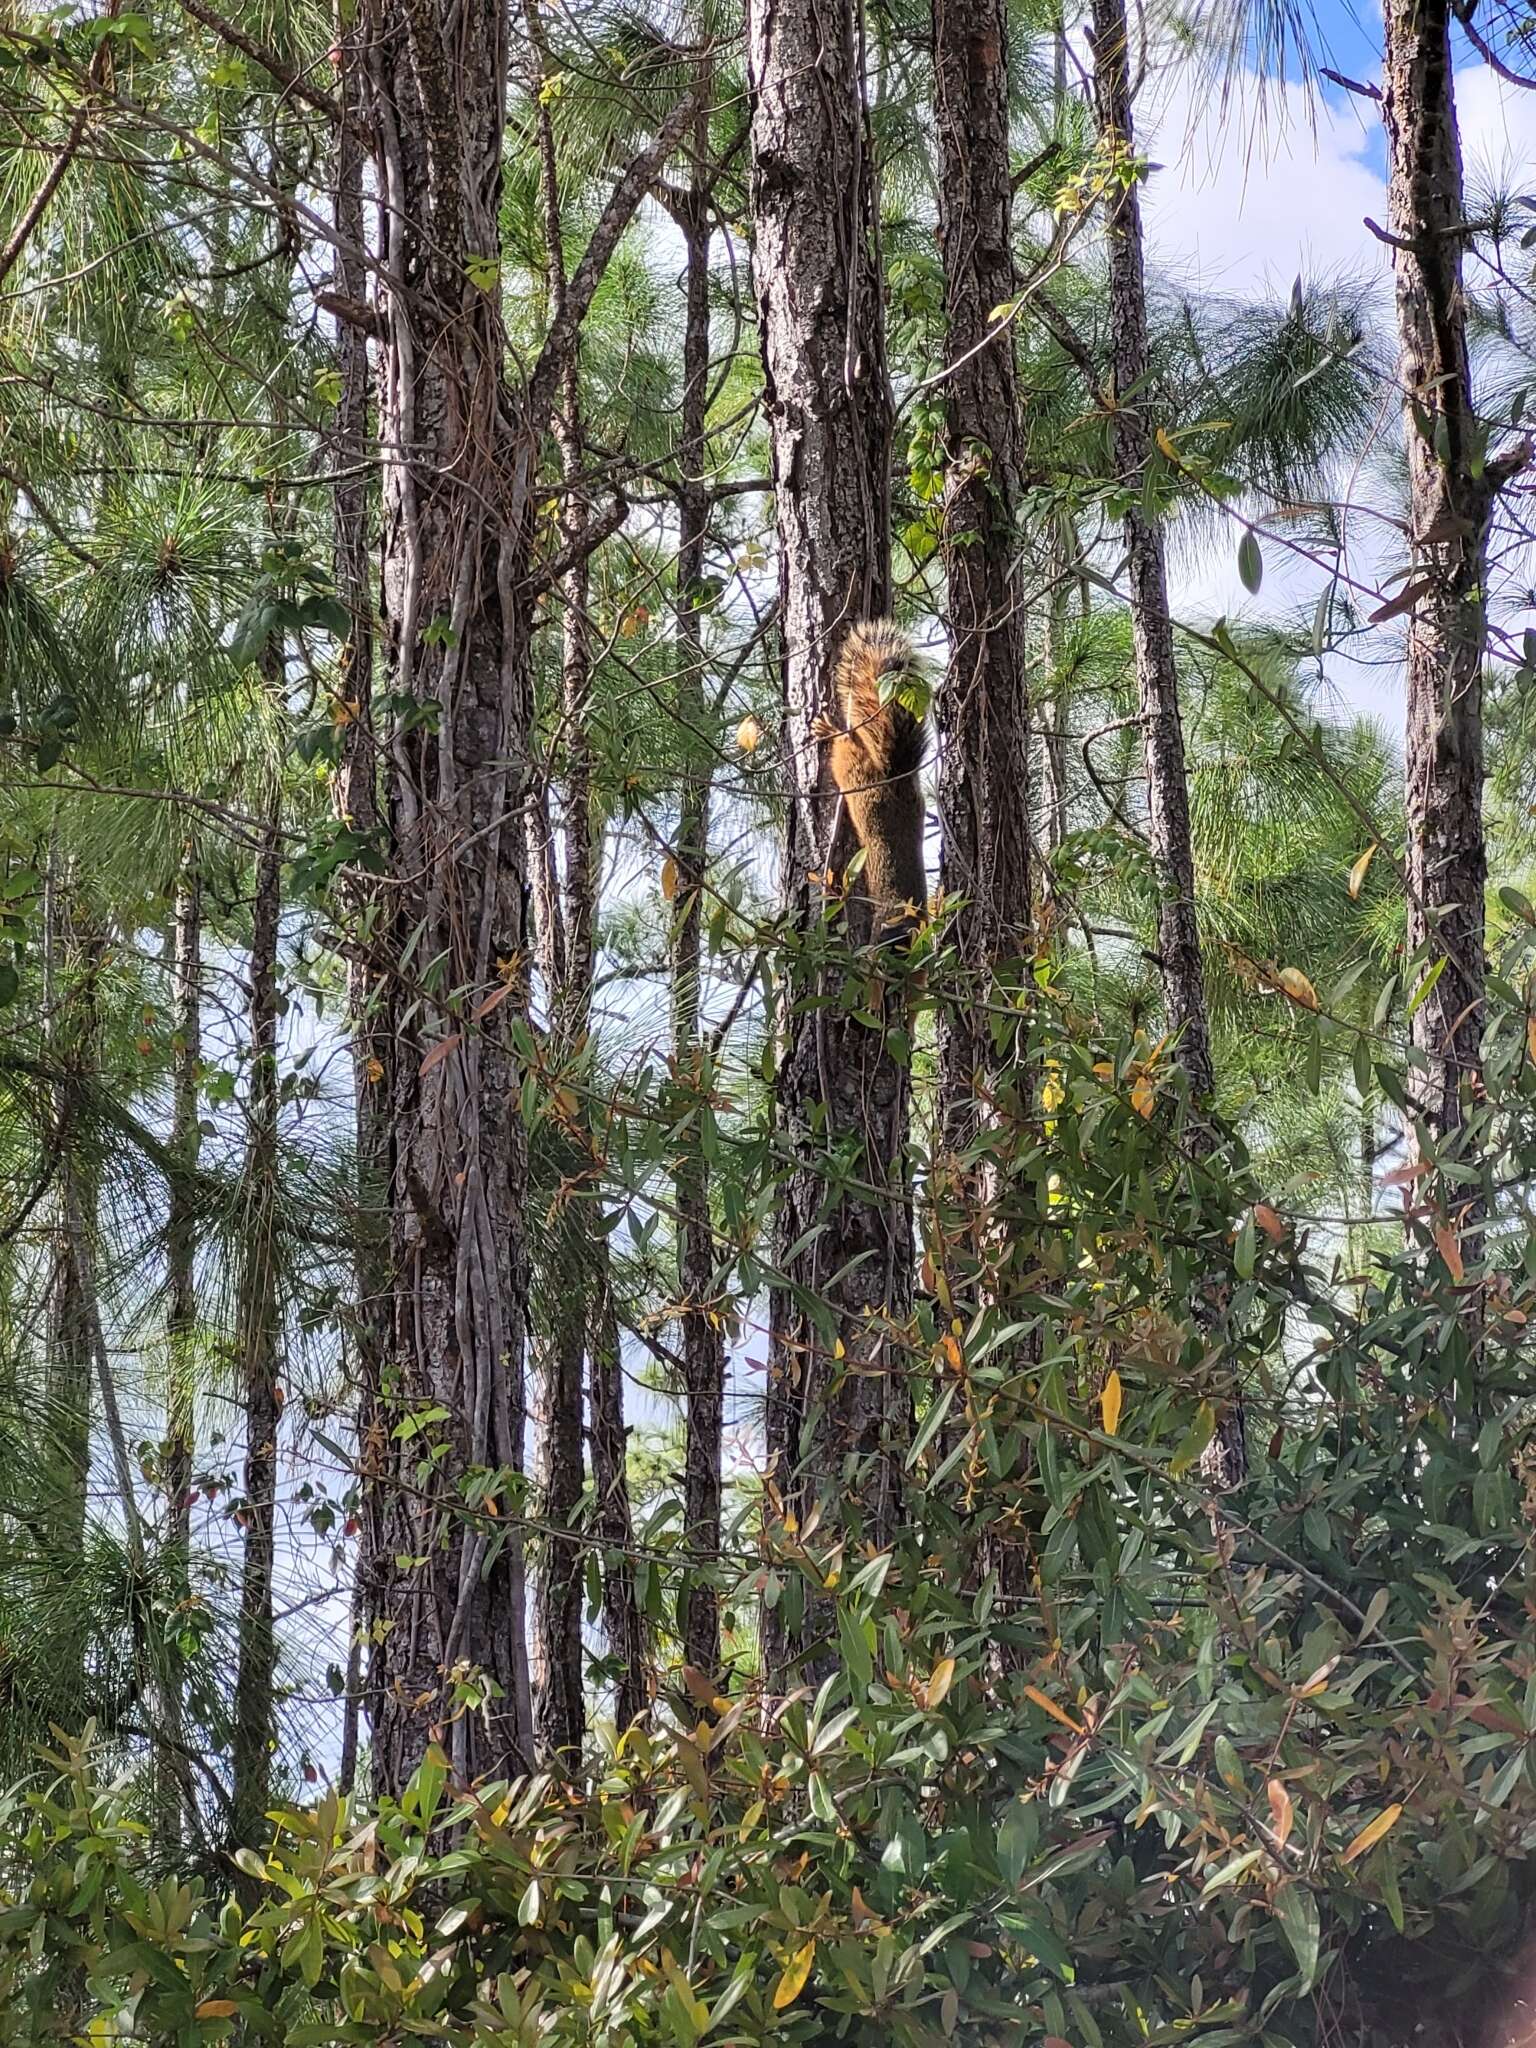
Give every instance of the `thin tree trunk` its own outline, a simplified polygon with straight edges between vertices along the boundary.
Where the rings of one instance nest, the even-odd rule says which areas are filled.
[[[279,991],[277,978],[281,869],[280,806],[274,794],[257,852],[249,972],[250,1064],[236,1340],[243,1395],[245,1442],[242,1514],[243,1544],[232,1761],[236,1841],[256,1844],[270,1800],[271,1755],[274,1741],[275,1656],[274,1593],[277,1444],[281,1412],[279,1385],[280,1325],[277,1236]]]
[[[637,1594],[634,1564],[634,1535],[628,1483],[622,1346],[605,1246],[590,1341],[590,1433],[595,1497],[595,1533],[603,1549],[603,1619],[609,1654],[616,1666],[615,1717],[619,1730],[628,1727],[647,1705],[646,1629]]]
[[[364,1686],[364,1664],[363,1653],[368,1607],[363,1561],[360,1556],[355,1574],[349,1610],[348,1653],[344,1673],[342,1733],[337,1772],[337,1789],[344,1795],[351,1795],[355,1789],[360,1742],[360,1725]]]
[[[189,1570],[191,1486],[195,1450],[196,1214],[189,1187],[180,1177],[171,1183],[168,1208],[167,1441],[163,1480],[168,1506],[168,1543],[183,1583]],[[171,1148],[184,1174],[195,1168],[199,1155],[198,1080],[201,1057],[202,970],[202,894],[193,850],[187,849],[174,903],[172,999],[173,1049]]]
[[[831,678],[841,638],[857,619],[889,609],[891,409],[884,351],[877,195],[864,99],[862,35],[852,0],[752,0],[746,21],[751,112],[753,259],[778,528],[786,786],[791,794],[784,874],[792,925],[807,938],[820,926],[827,901],[816,878],[846,865],[852,842],[812,720],[837,708]],[[910,1308],[913,1252],[905,1147],[908,1124],[907,1074],[889,1052],[884,1035],[818,1003],[815,971],[798,971],[786,986],[777,1089],[779,1139],[789,1160],[775,1226],[780,1283],[772,1290],[767,1436],[776,1501],[803,1536],[816,1504],[855,1516],[860,1540],[882,1548],[894,1538],[910,1406],[902,1373],[891,1371]],[[792,1572],[764,1616],[765,1657],[776,1681],[819,1627]],[[828,1159],[847,1146],[855,1186],[828,1184]],[[825,1321],[810,1314],[807,1301],[825,1303]]]
[[[1160,524],[1143,506],[1143,492],[1154,446],[1146,412],[1150,366],[1143,239],[1138,182],[1128,175],[1115,189],[1108,226],[1112,452],[1116,475],[1131,501],[1123,519],[1133,643],[1143,743],[1148,832],[1159,888],[1157,942],[1167,1030],[1194,1102],[1189,1135],[1198,1148],[1212,1142],[1205,1115],[1215,1086],[1195,900],[1195,883],[1174,637],[1168,604],[1165,551]],[[1124,0],[1093,0],[1091,30],[1094,96],[1101,148],[1112,161],[1135,162],[1128,23]],[[1239,1485],[1247,1471],[1246,1436],[1240,1387],[1229,1385],[1201,1467],[1208,1484],[1219,1494]]]
[[[167,1228],[168,1298],[166,1325],[166,1446],[162,1477],[167,1504],[167,1551],[177,1598],[190,1592],[192,1481],[196,1446],[197,1330],[196,1257],[197,1217],[188,1178],[196,1168],[200,1150],[198,1106],[202,1013],[202,893],[195,844],[184,849],[173,912],[172,1026],[173,1042],[171,1147],[179,1171],[169,1186]],[[158,1805],[162,1827],[171,1841],[179,1839],[182,1823],[181,1790],[186,1768],[161,1761]]]
[[[537,1348],[538,1473],[545,1530],[534,1599],[535,1731],[544,1758],[578,1754],[585,1729],[582,1623],[583,1558],[572,1526],[584,1492],[583,1387],[592,1298],[592,1264],[578,1229],[555,1240],[569,1247],[570,1270],[553,1274],[547,1290],[552,1324]],[[597,855],[593,813],[592,670],[588,558],[580,553],[562,586],[561,726],[564,743],[562,974],[551,990],[556,1063],[580,1057],[590,1028],[595,950]],[[554,427],[565,491],[561,512],[562,544],[579,551],[590,522],[590,507],[579,485],[583,461],[579,359],[574,349],[565,360]],[[551,324],[564,315],[567,285],[553,122],[541,91],[537,119]],[[529,0],[526,15],[541,87],[548,67],[535,0]]]
[[[1068,743],[1072,718],[1072,689],[1069,662],[1071,642],[1071,572],[1063,548],[1053,545],[1050,558],[1052,579],[1045,620],[1044,651],[1050,693],[1045,708],[1045,724],[1041,742],[1040,841],[1044,857],[1043,887],[1052,888],[1052,865],[1067,836],[1069,825]]]
[[[1150,363],[1139,186],[1128,176],[1114,201],[1108,225],[1112,398],[1111,432],[1115,475],[1136,497],[1123,519],[1136,676],[1143,736],[1148,828],[1160,890],[1158,946],[1166,1022],[1197,1105],[1205,1105],[1213,1089],[1213,1072],[1198,932],[1183,741],[1163,539],[1159,523],[1142,508],[1141,495],[1152,457],[1153,439],[1146,412]],[[1101,148],[1126,162],[1135,158],[1125,0],[1096,0],[1092,13],[1094,92]]]
[[[368,1481],[380,1464],[382,1380],[390,1342],[390,1285],[385,1211],[389,1164],[386,1017],[376,954],[381,908],[373,878],[360,868],[350,868],[345,879],[347,986],[353,1077],[356,1160],[353,1270],[352,1363],[356,1394],[355,1425],[359,1479],[358,1536],[346,1671],[339,1784],[350,1791],[355,1778],[364,1665],[362,1645],[383,1538],[378,1492]],[[365,329],[353,320],[337,321],[336,343],[341,386],[331,441],[336,480],[331,497],[336,588],[349,620],[336,687],[346,713],[334,793],[337,815],[358,834],[376,839],[380,831],[379,752],[374,703],[374,567],[369,528],[374,488],[368,471],[371,383]],[[337,287],[350,307],[365,303],[368,283],[364,182],[368,104],[366,61],[367,10],[343,6],[336,17],[340,115],[335,134],[333,217],[337,235]]]
[[[701,752],[708,726],[701,602],[711,503],[704,472],[710,360],[710,235],[708,215],[708,82],[702,88],[690,187],[677,208],[686,250],[675,637],[677,669],[674,696],[683,759],[675,856],[671,970],[674,1073],[678,1087],[707,1097],[714,1083],[700,1035],[703,906],[709,859],[711,767]],[[720,1568],[725,1350],[722,1326],[714,1305],[715,1247],[710,1215],[710,1177],[701,1142],[701,1121],[710,1111],[700,1104],[680,1138],[674,1181],[678,1259],[677,1297],[685,1398],[684,1542],[687,1552],[679,1630],[686,1662],[713,1678],[720,1664]]]
[[[1408,952],[1424,952],[1424,971],[1445,963],[1411,1018],[1410,1098],[1432,1151],[1462,1126],[1479,1084],[1485,986],[1482,680],[1488,535],[1497,488],[1519,461],[1487,461],[1487,438],[1472,403],[1462,276],[1465,209],[1447,0],[1390,0],[1386,9],[1383,114],[1388,150],[1389,202],[1414,551],[1407,649],[1406,759]]]

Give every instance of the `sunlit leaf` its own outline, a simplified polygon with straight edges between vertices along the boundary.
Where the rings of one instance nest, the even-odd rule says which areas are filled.
[[[1289,1792],[1279,1779],[1272,1779],[1267,1782],[1266,1793],[1273,1821],[1273,1829],[1276,1846],[1283,1848],[1290,1835],[1294,1819],[1294,1808]]]
[[[780,2011],[785,2009],[797,1999],[809,1979],[816,1952],[816,1942],[812,1940],[801,1947],[780,1975],[772,1996],[773,2010]]]
[[[1348,894],[1351,900],[1358,900],[1371,862],[1378,848],[1374,841],[1356,860],[1351,867],[1348,880]]]
[[[1111,1371],[1101,1392],[1100,1401],[1103,1426],[1106,1433],[1113,1436],[1117,1433],[1123,1407],[1123,1388],[1118,1371]]]
[[[1062,1725],[1079,1735],[1086,1732],[1080,1723],[1074,1719],[1038,1688],[1028,1685],[1023,1688],[1024,1695]]]
[[[1352,1863],[1381,1841],[1396,1825],[1404,1810],[1401,1803],[1392,1803],[1385,1808],[1356,1835],[1342,1855],[1341,1860],[1344,1864]]]

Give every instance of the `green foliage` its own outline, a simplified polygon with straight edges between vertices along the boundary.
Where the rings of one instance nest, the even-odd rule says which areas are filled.
[[[923,1298],[901,1340],[921,1394],[899,1541],[872,1553],[861,1536],[857,1464],[842,1508],[802,1527],[767,1514],[760,1553],[726,1560],[726,1575],[797,1614],[812,1593],[832,1604],[839,1655],[787,1699],[766,1698],[748,1670],[721,1697],[700,1673],[659,1695],[646,1725],[606,1736],[580,1774],[468,1789],[430,1758],[397,1807],[290,1806],[228,1880],[158,1877],[134,1787],[70,1739],[4,1808],[0,2038],[181,2040],[571,2042],[1014,2039],[1309,2044],[1324,2039],[1319,1987],[1369,2042],[1395,2041],[1397,1998],[1454,1999],[1460,1982],[1494,1974],[1521,1921],[1524,1858],[1536,1836],[1536,1691],[1525,1646],[1536,1500],[1528,1325],[1536,1262],[1523,1230],[1467,1226],[1464,1203],[1530,1173],[1536,1082],[1514,986],[1532,963],[1527,939],[1505,960],[1488,1052],[1489,1102],[1461,1149],[1416,1184],[1397,1247],[1341,1289],[1325,1241],[1254,1193],[1241,1144],[1191,1154],[1179,1078],[1142,1039],[1096,1046],[1080,1030],[997,1009],[1019,1076],[964,1158],[930,1161]],[[1196,1467],[1234,1373],[1248,1391],[1250,1485],[1211,1520]],[[983,1160],[993,1192],[979,1226],[965,1175]]]

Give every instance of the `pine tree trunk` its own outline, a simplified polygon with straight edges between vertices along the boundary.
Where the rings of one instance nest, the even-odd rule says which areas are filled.
[[[390,689],[430,714],[400,722],[390,748],[391,924],[391,1366],[380,1430],[382,1466],[369,1482],[383,1512],[374,1618],[382,1637],[373,1670],[376,1782],[398,1791],[438,1732],[459,1776],[525,1769],[533,1755],[523,1552],[503,1520],[462,1514],[462,1486],[472,1474],[523,1474],[525,1453],[526,1153],[511,1025],[526,1009],[525,887],[529,775],[531,583],[539,445],[587,306],[620,237],[692,113],[682,101],[614,186],[525,386],[509,392],[498,289],[485,287],[499,265],[503,111],[509,72],[506,12],[484,0],[421,0],[386,29],[372,16],[369,46],[386,221],[380,424],[385,461],[384,604]],[[436,1406],[448,1455],[424,1464],[421,1443],[393,1435],[399,1419]],[[510,979],[514,997],[483,1008]]]
[[[933,45],[948,362],[943,539],[951,661],[938,706],[944,741],[940,801],[943,837],[941,875],[945,897],[965,899],[952,927],[961,981],[942,1017],[941,1078],[945,1135],[951,1147],[964,1147],[978,1128],[983,1100],[1015,1065],[1007,1048],[998,1056],[988,1011],[998,970],[1028,952],[1032,926],[1030,714],[1025,616],[1013,573],[1019,493],[1018,399],[1011,326],[992,336],[993,314],[1017,289],[1012,251],[1006,8],[1002,0],[933,0]]]
[[[751,112],[753,259],[778,528],[786,786],[791,798],[784,871],[791,921],[802,935],[819,927],[827,903],[818,877],[847,863],[852,834],[841,815],[813,718],[835,708],[831,677],[841,637],[856,619],[888,610],[891,406],[885,365],[876,183],[864,99],[860,22],[850,1],[752,0],[747,27]],[[881,1548],[894,1538],[909,1407],[903,1376],[891,1370],[911,1300],[912,1246],[906,1155],[908,1076],[887,1049],[884,1034],[815,1004],[817,974],[799,971],[787,985],[777,1087],[779,1138],[790,1160],[776,1219],[777,1261],[788,1283],[773,1289],[766,1425],[776,1497],[804,1533],[813,1502],[852,1514],[860,1540]],[[776,1682],[818,1625],[800,1608],[800,1580],[791,1572],[764,1617],[765,1657]],[[828,1190],[827,1159],[846,1145],[858,1187]],[[806,1299],[825,1302],[828,1322],[807,1313]]]
[[[675,851],[671,974],[674,1071],[679,1090],[708,1093],[713,1084],[700,1034],[704,890],[708,872],[712,775],[702,753],[710,721],[704,685],[705,653],[700,606],[711,502],[704,477],[710,366],[710,238],[706,168],[708,161],[708,85],[703,89],[690,188],[677,204],[686,252],[675,623],[677,673],[673,696],[684,760]],[[714,1678],[720,1664],[720,1569],[725,1345],[714,1303],[715,1247],[710,1215],[710,1178],[700,1139],[701,1108],[679,1136],[674,1185],[678,1250],[677,1298],[685,1399],[684,1539],[687,1552],[679,1631],[687,1664]]]
[[[1113,463],[1117,477],[1135,499],[1123,522],[1136,676],[1143,738],[1148,829],[1160,890],[1158,945],[1166,1024],[1197,1105],[1207,1102],[1213,1088],[1213,1071],[1196,912],[1185,761],[1163,539],[1158,521],[1142,509],[1141,496],[1154,449],[1146,414],[1149,353],[1142,224],[1137,183],[1128,177],[1112,207],[1108,228]],[[1096,0],[1091,13],[1095,104],[1101,148],[1115,160],[1132,161],[1135,153],[1125,0]]]
[[[371,10],[370,57],[387,226],[380,405],[385,474],[382,574],[390,693],[436,712],[397,724],[388,761],[393,977],[389,996],[392,1330],[372,1484],[380,1521],[372,1618],[382,1631],[372,1670],[375,1774],[380,1791],[400,1791],[437,1733],[460,1777],[523,1770],[533,1761],[523,1552],[516,1538],[457,1511],[466,1474],[524,1470],[525,1150],[509,1026],[519,995],[476,1021],[465,1015],[522,965],[528,671],[521,583],[533,449],[509,427],[499,296],[475,276],[498,263],[502,124],[508,66],[506,14],[486,0],[424,0],[387,25]],[[394,1438],[397,1423],[434,1406],[448,1411],[427,1440],[447,1439],[448,1456],[427,1464],[422,1440]]]
[[[91,1305],[70,1222],[71,1208],[95,1216],[96,1194],[92,1176],[80,1156],[81,1074],[100,1058],[96,1014],[97,949],[81,936],[57,850],[51,847],[45,881],[43,959],[44,1006],[49,1057],[59,1076],[54,1087],[55,1142],[61,1158],[49,1304],[45,1418],[48,1474],[47,1519],[56,1559],[73,1560],[83,1554],[91,1451]]]
[[[1175,1056],[1187,1077],[1195,1112],[1189,1130],[1196,1147],[1208,1145],[1212,1138],[1203,1114],[1214,1091],[1214,1071],[1195,903],[1195,880],[1174,637],[1168,605],[1165,550],[1160,524],[1144,509],[1142,497],[1154,444],[1146,415],[1150,366],[1143,239],[1138,182],[1128,174],[1113,201],[1108,227],[1111,358],[1111,441],[1115,472],[1130,501],[1123,524],[1143,755],[1149,838],[1160,891],[1157,939],[1166,1026]],[[1101,151],[1129,167],[1135,156],[1128,25],[1124,0],[1093,0],[1091,34],[1095,104]],[[1240,1484],[1247,1471],[1246,1432],[1240,1387],[1229,1385],[1200,1468],[1212,1491],[1222,1494]]]
[[[166,1441],[162,1478],[167,1504],[167,1550],[178,1598],[190,1591],[192,1482],[196,1445],[197,1332],[196,1253],[197,1225],[195,1205],[187,1179],[196,1169],[200,1150],[198,1102],[202,1014],[202,894],[194,844],[185,849],[173,909],[172,1019],[173,1045],[171,1149],[179,1168],[169,1187],[167,1224]],[[186,1769],[161,1762],[157,1804],[163,1834],[171,1844],[180,1839],[183,1819],[181,1788]],[[168,1683],[181,1684],[173,1658],[167,1658],[172,1670]]]
[[[382,1535],[377,1496],[365,1477],[379,1459],[381,1381],[390,1338],[390,1290],[385,1206],[389,1158],[386,1076],[388,1052],[376,955],[381,907],[372,877],[356,866],[346,872],[343,895],[356,1154],[351,1365],[356,1397],[355,1427],[360,1481],[357,1509],[359,1532],[348,1646],[339,1784],[349,1791],[355,1778],[364,1665],[361,1638],[370,1610]],[[341,387],[331,439],[333,547],[337,593],[349,620],[336,690],[347,711],[333,796],[337,816],[359,834],[375,840],[380,830],[379,751],[374,708],[374,567],[369,529],[373,482],[368,470],[370,381],[366,331],[355,319],[339,319],[335,335]],[[341,113],[335,136],[333,218],[338,238],[336,286],[350,309],[366,304],[368,281],[364,185],[368,99],[365,46],[367,11],[343,6],[334,27],[341,59],[338,82]]]
[[[583,1396],[593,1277],[589,1248],[578,1231],[557,1234],[556,1244],[568,1246],[569,1267],[552,1274],[546,1290],[552,1324],[536,1347],[538,1479],[544,1528],[534,1599],[535,1731],[539,1753],[547,1759],[578,1754],[585,1728],[582,1626],[583,1555],[572,1526],[584,1492]],[[594,971],[598,845],[594,836],[591,713],[592,658],[588,560],[582,556],[562,584],[561,725],[564,741],[562,973],[551,989],[555,1063],[579,1056],[590,1027]],[[583,462],[579,361],[573,351],[565,362],[554,426],[562,474],[561,536],[565,546],[579,550],[589,527],[590,509],[580,484]],[[564,314],[567,286],[553,123],[541,92],[537,114],[551,321]],[[547,69],[536,6],[529,2],[527,17],[540,87]]]
[[[1050,694],[1045,706],[1041,750],[1040,820],[1039,831],[1045,869],[1043,889],[1052,890],[1052,865],[1067,836],[1070,824],[1068,765],[1068,747],[1072,717],[1072,688],[1069,664],[1071,641],[1071,583],[1064,548],[1053,548],[1051,556],[1052,580],[1045,621],[1044,652]]]
[[[195,1209],[187,1182],[177,1178],[170,1185],[167,1228],[168,1260],[166,1451],[163,1478],[168,1510],[168,1542],[183,1584],[189,1571],[191,1486],[195,1446],[196,1224]],[[173,1050],[171,1148],[181,1169],[190,1174],[199,1157],[198,1078],[201,1059],[202,943],[201,882],[190,849],[176,891],[173,919],[173,963],[172,984]]]
[[[250,1060],[236,1343],[243,1393],[245,1443],[242,1511],[243,1545],[232,1758],[235,1839],[241,1844],[258,1844],[270,1802],[275,1684],[274,1572],[281,1331],[277,1238],[279,993],[277,978],[282,847],[279,802],[274,796],[257,855],[249,972]]]
[[[1464,197],[1447,0],[1389,0],[1385,13],[1384,121],[1388,147],[1389,205],[1414,547],[1407,649],[1406,763],[1408,951],[1423,952],[1425,973],[1443,956],[1444,967],[1411,1018],[1410,1100],[1433,1148],[1461,1127],[1480,1080],[1485,984],[1482,680],[1488,535],[1497,482],[1511,465],[1485,462],[1486,438],[1472,405],[1462,278]]]
[[[943,743],[940,788],[942,890],[960,903],[951,927],[958,976],[940,1016],[940,1120],[947,1151],[961,1157],[1001,1096],[1009,1098],[1015,1113],[1028,1108],[1030,1072],[993,1028],[995,1010],[1011,1002],[1032,947],[1031,750],[1026,620],[1014,575],[1019,497],[1018,394],[1011,325],[993,334],[993,312],[1017,290],[1012,252],[1008,104],[1008,21],[1005,0],[933,0],[932,25],[948,375],[942,543],[951,656],[938,707]],[[1028,1597],[1029,1553],[993,1530],[982,1553],[1011,1611]],[[985,1163],[934,1176],[934,1191],[973,1217],[994,1191],[995,1176]],[[1019,1474],[1001,1465],[990,1475],[996,1493],[1018,1488]],[[986,1273],[981,1284],[995,1294],[996,1274]]]
[[[603,1554],[603,1620],[608,1652],[616,1667],[615,1720],[620,1731],[629,1726],[643,1710],[648,1698],[645,1624],[638,1598],[634,1561],[634,1536],[628,1482],[622,1345],[604,1244],[603,1270],[596,1296],[594,1320],[589,1339],[590,1377],[590,1435],[595,1498],[595,1532]]]

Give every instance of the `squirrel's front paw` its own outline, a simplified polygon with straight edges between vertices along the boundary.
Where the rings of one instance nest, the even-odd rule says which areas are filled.
[[[813,718],[810,727],[811,736],[816,740],[823,741],[833,740],[843,736],[843,730],[824,714],[817,713]]]

